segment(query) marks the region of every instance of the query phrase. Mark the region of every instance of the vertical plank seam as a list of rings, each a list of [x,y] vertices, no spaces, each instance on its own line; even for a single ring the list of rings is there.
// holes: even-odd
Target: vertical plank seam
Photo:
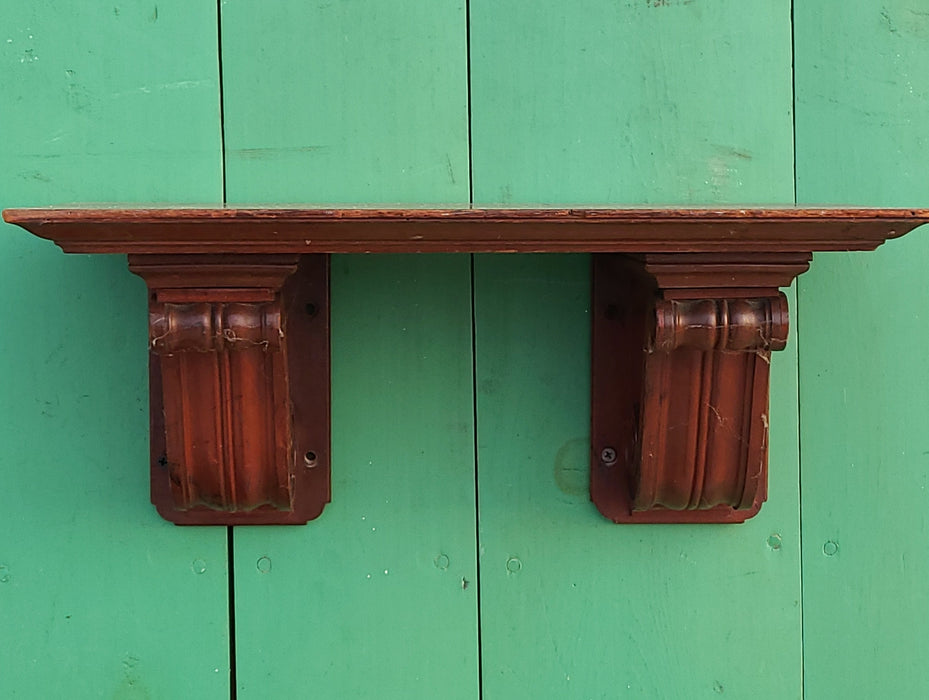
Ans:
[[[470,0],[465,0],[465,7],[466,43],[466,68],[467,90],[467,124],[469,191],[469,208],[474,208],[473,164],[472,131],[472,87],[471,64],[471,32],[470,9]],[[473,296],[473,275],[472,277],[472,298]],[[473,266],[473,254],[472,256],[472,268]],[[473,297],[472,299],[472,309],[473,307]]]
[[[800,325],[800,305],[801,301],[800,284],[795,284],[793,328],[796,348],[797,423],[798,503],[797,527],[798,531],[798,553],[800,637],[800,677],[799,687],[801,700],[805,697],[805,635],[804,604],[805,600],[803,566],[803,485],[802,473],[803,469],[802,432],[801,375],[802,349],[799,335]],[[795,23],[795,2],[791,0],[790,7],[791,93],[792,127],[793,200],[796,207],[799,203],[797,141],[797,51]]]
[[[235,606],[235,598],[234,594],[235,584],[234,561],[234,531],[233,526],[227,526],[227,555],[229,618],[229,627],[228,631],[229,637],[229,690],[231,700],[236,700],[237,693],[236,664]]]
[[[223,206],[227,201],[225,123],[223,65],[222,22],[222,0],[217,0],[217,41],[219,112],[220,145],[221,149],[221,193]]]
[[[475,547],[475,572],[477,673],[478,700],[483,699],[483,669],[482,650],[481,587],[482,580],[481,571],[479,479],[478,400],[477,367],[475,257],[473,252],[470,256],[471,349],[473,449],[474,471]],[[471,46],[471,27],[470,0],[465,0],[466,64],[466,71],[468,186],[468,197],[469,209],[474,207],[474,183],[473,160]]]
[[[226,540],[227,552],[227,577],[228,583],[227,598],[228,602],[229,668],[229,692],[231,700],[237,699],[235,604],[235,585],[234,530],[232,526],[227,526]],[[227,204],[227,185],[224,92],[223,59],[222,26],[222,0],[217,0],[216,9],[218,101],[219,107],[219,117],[221,196],[223,205]]]
[[[796,86],[796,42],[794,24],[794,2],[791,0],[789,20],[790,21],[791,79],[791,117],[792,121],[791,125],[792,167],[793,201],[794,205],[798,205],[797,160],[797,109]]]

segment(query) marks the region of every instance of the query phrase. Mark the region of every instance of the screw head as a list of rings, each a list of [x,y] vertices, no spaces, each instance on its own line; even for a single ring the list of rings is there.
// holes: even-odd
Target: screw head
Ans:
[[[613,465],[617,460],[617,455],[615,449],[611,447],[606,447],[601,450],[600,457],[602,462],[607,465]]]

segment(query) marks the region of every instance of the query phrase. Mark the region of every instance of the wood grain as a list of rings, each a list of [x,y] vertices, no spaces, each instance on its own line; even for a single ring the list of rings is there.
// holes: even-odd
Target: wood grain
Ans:
[[[888,238],[898,237],[929,220],[929,209],[721,209],[278,209],[134,209],[14,209],[3,212],[4,219],[54,241],[67,252],[92,253],[130,252],[139,254],[198,253],[425,252],[692,252],[870,250]]]

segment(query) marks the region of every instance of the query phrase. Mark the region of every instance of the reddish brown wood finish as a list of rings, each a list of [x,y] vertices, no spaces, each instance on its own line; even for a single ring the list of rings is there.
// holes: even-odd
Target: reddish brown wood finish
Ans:
[[[321,255],[159,256],[131,255],[129,268],[144,278],[150,288],[149,317],[151,357],[152,499],[162,517],[180,524],[300,524],[318,516],[329,499],[329,405],[327,260]]]
[[[196,209],[51,208],[6,210],[3,215],[8,222],[19,224],[38,236],[53,240],[68,253],[253,253],[448,252],[704,252],[868,250],[929,220],[929,210],[899,209],[385,209]]]
[[[755,514],[766,498],[769,352],[785,348],[788,326],[786,297],[777,290],[807,268],[809,255],[789,253],[753,261],[750,256],[723,256],[708,254],[624,256],[604,255],[594,257],[591,497],[603,514],[616,522],[741,522]]]
[[[152,499],[166,519],[185,524],[302,523],[318,515],[329,498],[329,373],[326,258],[314,252],[595,252],[594,278],[591,497],[604,515],[617,522],[741,522],[757,512],[766,496],[769,352],[783,348],[787,338],[787,299],[778,291],[806,269],[813,250],[868,250],[929,221],[929,210],[841,209],[442,209],[176,209],[59,208],[6,210],[3,218],[57,244],[68,253],[130,253],[130,268],[145,278],[151,291]]]

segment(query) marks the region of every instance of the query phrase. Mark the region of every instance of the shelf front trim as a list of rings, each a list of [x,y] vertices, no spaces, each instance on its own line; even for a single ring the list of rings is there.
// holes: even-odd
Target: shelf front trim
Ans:
[[[73,253],[136,253],[141,254],[244,253],[483,252],[703,252],[869,250],[929,220],[929,210],[903,209],[406,209],[179,209],[51,208],[6,210],[5,220],[19,225]]]

